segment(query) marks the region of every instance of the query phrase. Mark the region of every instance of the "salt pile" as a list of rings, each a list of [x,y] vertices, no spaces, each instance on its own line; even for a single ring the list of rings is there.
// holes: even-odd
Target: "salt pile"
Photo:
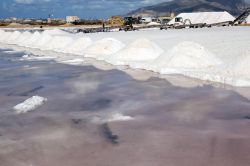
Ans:
[[[14,42],[15,42],[15,41],[19,36],[20,38],[21,33],[17,31],[16,31],[12,33],[11,33],[9,37],[6,37],[6,38],[5,42],[11,44]]]
[[[31,44],[30,48],[31,47],[34,48],[38,48],[42,50],[47,48],[44,48],[44,47],[52,38],[52,36],[44,33],[43,34],[42,32],[41,37],[36,43]]]
[[[153,60],[157,58],[158,56],[164,52],[158,45],[148,39],[142,38],[143,39],[138,39],[132,43],[127,47],[121,51],[111,56],[106,59],[105,60],[110,63],[116,65],[127,65],[136,61],[144,61],[142,62]]]
[[[110,55],[115,53],[122,49],[125,45],[121,42],[118,40],[111,38],[105,38],[96,42],[89,47],[85,50],[86,57],[91,57],[99,59],[103,59],[102,58],[101,56],[106,55]]]
[[[89,46],[93,43],[91,39],[87,37],[81,37],[77,39],[66,47],[63,48],[59,51],[66,53],[79,54],[79,55],[83,54],[83,51]]]
[[[191,23],[194,24],[204,23],[209,24],[221,23],[222,22],[233,21],[236,19],[232,15],[225,11],[223,12],[204,12],[182,13],[178,15],[169,22],[168,23],[169,25],[174,24],[175,24],[175,18],[179,17],[183,18],[183,22],[185,20],[190,20]]]
[[[45,103],[47,100],[48,99],[38,96],[34,96],[26,100],[22,103],[19,104],[14,107],[14,110],[17,111],[15,112],[19,114],[23,113],[26,113],[34,110]]]
[[[236,62],[235,61],[235,66],[233,67],[233,71],[235,75],[245,78],[248,78],[250,81],[250,69],[249,71],[250,63],[250,51],[246,52],[242,58]]]
[[[65,36],[53,36],[43,47],[43,49],[50,50],[54,50],[64,48],[68,46],[69,44],[73,42],[73,39],[69,37]]]
[[[41,34],[39,32],[35,32],[31,37],[22,43],[21,43],[18,45],[29,47],[34,43],[35,43],[41,38]]]
[[[154,61],[150,64],[149,65],[149,69],[153,70],[154,71],[159,72],[162,74],[168,74],[174,71],[181,70],[194,70],[207,68],[211,68],[222,64],[222,61],[216,57],[215,56],[215,55],[199,44],[194,42],[188,41],[184,42],[182,42],[178,44],[168,51],[167,53],[160,56]]]
[[[21,34],[14,42],[14,44],[17,44],[22,43],[28,39],[28,38],[32,36],[32,33],[28,32],[25,32],[21,33]]]

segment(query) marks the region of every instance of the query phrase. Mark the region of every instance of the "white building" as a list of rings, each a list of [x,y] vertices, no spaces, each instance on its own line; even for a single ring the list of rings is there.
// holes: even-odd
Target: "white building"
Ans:
[[[183,23],[188,22],[186,23],[197,24],[210,24],[221,23],[230,21],[234,21],[236,19],[232,15],[225,11],[223,12],[204,12],[186,13],[182,13],[173,18],[168,24],[170,25],[174,25],[174,24],[182,22]]]
[[[147,23],[156,22],[160,22],[158,21],[160,20],[155,17],[142,17],[141,20],[142,23]]]
[[[72,23],[80,20],[81,19],[77,16],[67,16],[66,19],[67,24],[68,23]]]

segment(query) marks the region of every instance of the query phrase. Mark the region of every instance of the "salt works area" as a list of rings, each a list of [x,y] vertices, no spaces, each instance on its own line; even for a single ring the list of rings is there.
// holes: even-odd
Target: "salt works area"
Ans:
[[[111,166],[123,165],[140,166],[212,166],[250,166],[250,133],[249,129],[250,121],[250,27],[236,26],[194,29],[172,29],[160,31],[154,28],[128,32],[120,32],[116,31],[87,34],[79,33],[71,33],[63,28],[49,28],[42,31],[36,31],[12,29],[0,29],[0,165],[5,166]]]

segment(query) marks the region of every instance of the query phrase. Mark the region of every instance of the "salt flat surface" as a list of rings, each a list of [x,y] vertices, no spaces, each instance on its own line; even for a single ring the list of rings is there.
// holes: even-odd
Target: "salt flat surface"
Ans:
[[[21,33],[16,31],[11,32],[7,32],[0,30],[1,37],[0,42],[6,44],[10,47],[15,46],[23,46],[21,49],[29,51],[32,48],[49,51],[57,52],[55,59],[59,61],[70,61],[69,57],[67,53],[71,54],[71,60],[80,58],[89,57],[104,61],[114,65],[127,65],[131,68],[147,70],[159,73],[163,75],[170,74],[178,74],[203,80],[217,82],[242,87],[250,87],[249,63],[250,49],[249,45],[250,41],[250,27],[213,27],[215,28],[191,29],[172,30],[162,31],[155,29],[131,32],[117,32],[89,34],[72,34],[58,29],[46,30],[41,33],[37,32],[35,33],[25,32]]]

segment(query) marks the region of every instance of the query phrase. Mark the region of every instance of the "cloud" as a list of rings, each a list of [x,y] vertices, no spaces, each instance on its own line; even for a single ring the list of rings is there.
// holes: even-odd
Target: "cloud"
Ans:
[[[18,4],[38,4],[50,2],[52,0],[16,0],[14,1]]]

